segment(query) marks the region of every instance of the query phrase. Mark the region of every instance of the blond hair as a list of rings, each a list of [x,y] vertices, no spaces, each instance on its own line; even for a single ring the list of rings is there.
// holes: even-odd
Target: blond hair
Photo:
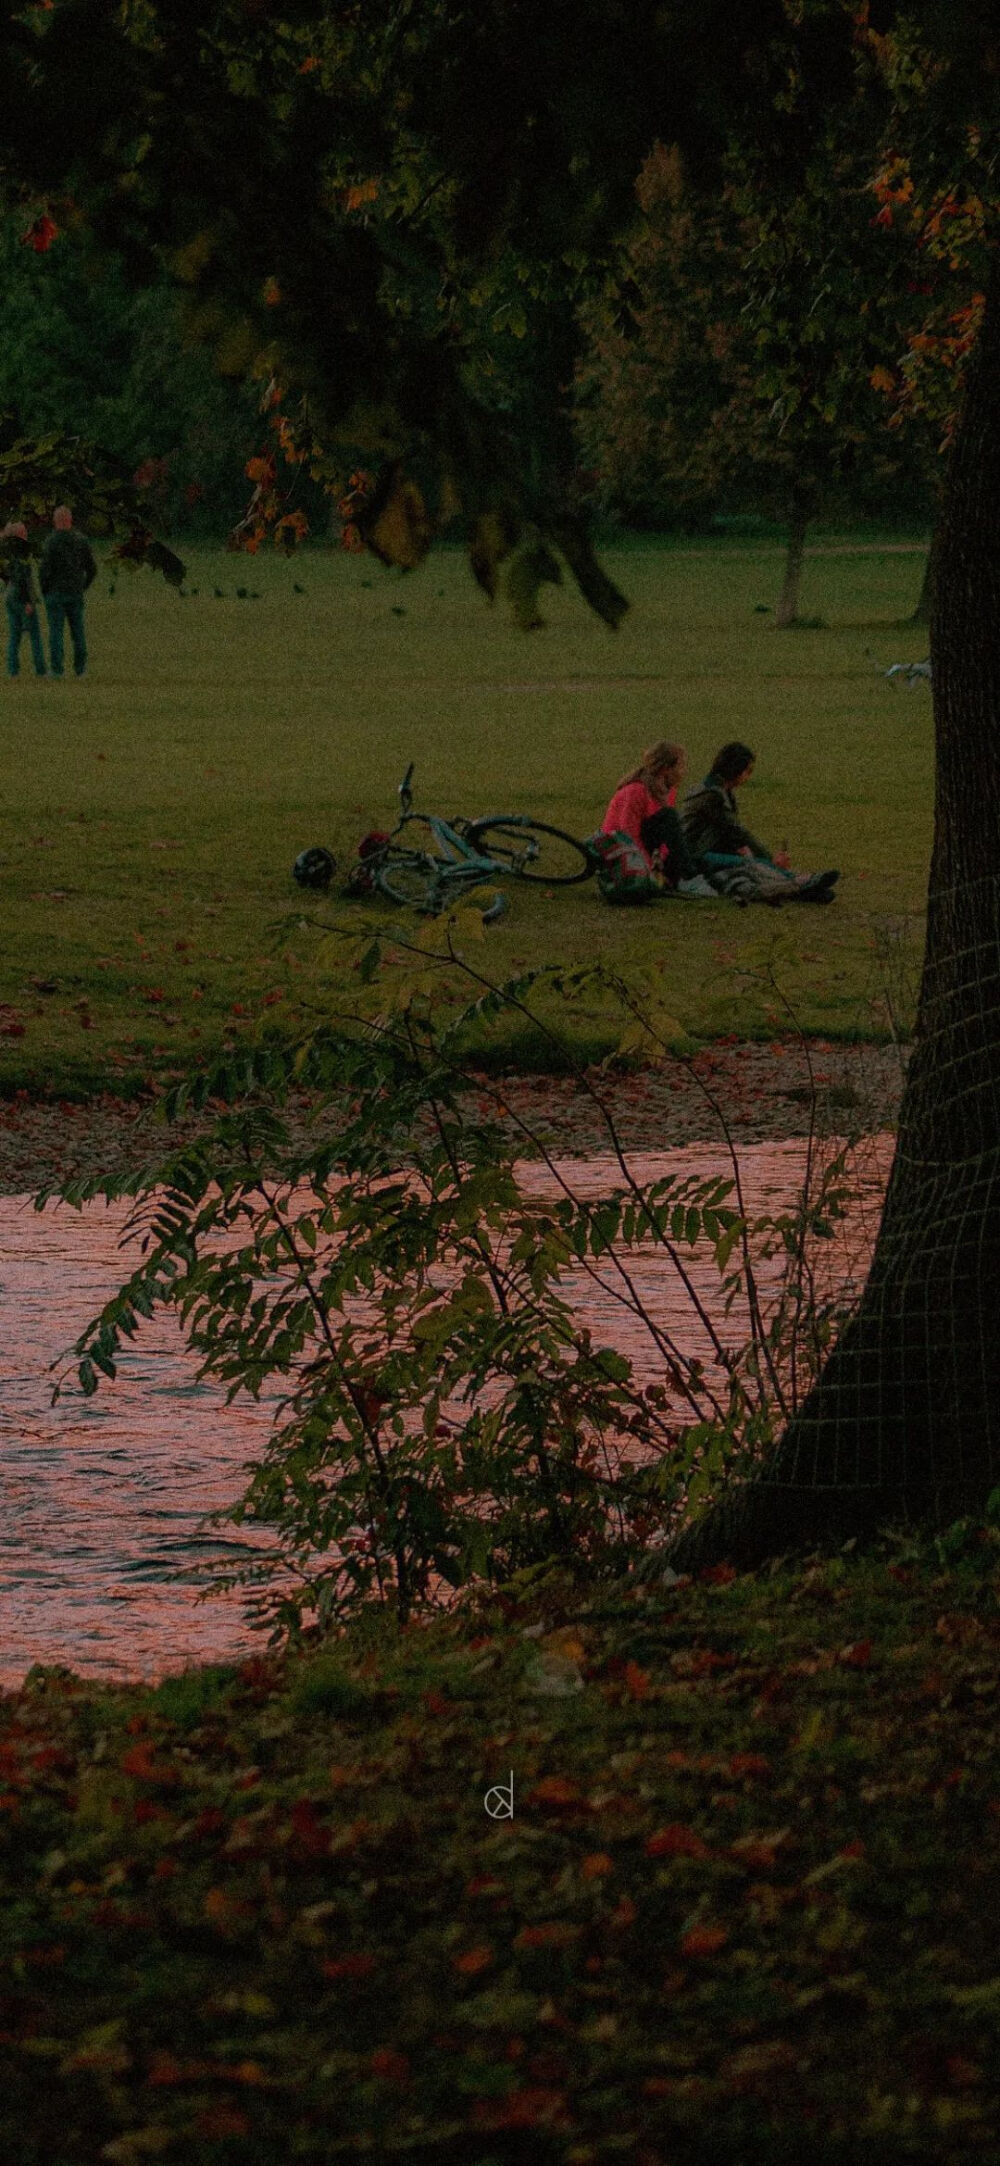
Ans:
[[[639,765],[620,780],[618,788],[637,781],[642,781],[655,797],[662,793],[657,786],[657,778],[667,772],[675,769],[684,757],[684,746],[664,740],[659,740],[643,752]]]

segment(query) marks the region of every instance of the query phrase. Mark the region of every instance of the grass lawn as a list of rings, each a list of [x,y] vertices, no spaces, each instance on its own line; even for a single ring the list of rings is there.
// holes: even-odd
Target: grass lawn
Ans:
[[[568,590],[543,590],[547,629],[526,637],[481,598],[458,551],[442,550],[410,578],[338,552],[308,551],[293,562],[190,551],[186,599],[151,574],[102,571],[89,601],[90,674],[82,682],[4,681],[0,703],[0,867],[4,930],[0,1000],[0,1088],[87,1088],[187,1062],[256,1022],[294,1023],[308,967],[275,942],[272,926],[298,899],[289,868],[303,844],[328,841],[346,868],[365,829],[394,823],[396,782],[413,758],[418,808],[449,811],[523,810],[582,835],[598,825],[611,789],[645,744],[660,734],[685,742],[694,778],[723,739],[739,735],[758,751],[758,769],[742,809],[766,841],[790,840],[794,863],[842,868],[842,897],[832,909],[785,912],[678,903],[615,913],[588,887],[548,893],[512,888],[508,918],[490,931],[482,959],[499,976],[534,961],[660,962],[666,1004],[695,1035],[772,1035],[784,1018],[760,976],[771,957],[805,1027],[828,1035],[877,1034],[885,1027],[873,941],[879,923],[908,924],[917,955],[933,811],[930,694],[896,689],[878,674],[891,661],[925,652],[925,634],[893,628],[916,599],[922,556],[870,539],[821,550],[808,562],[803,604],[830,628],[777,635],[757,605],[774,606],[781,551],[766,542],[634,542],[605,552],[634,607],[615,636]],[[616,1039],[607,1014],[581,1009],[573,1024],[580,1048],[606,1052]],[[356,925],[359,906],[331,901],[327,916]]]
[[[467,2166],[718,2166],[853,2165],[862,2158],[945,2166],[996,2159],[998,1975],[997,1533],[969,1529],[960,1543],[823,1559],[754,1579],[719,1568],[695,1584],[575,1586],[565,1574],[496,1596],[462,1619],[435,1619],[400,1636],[373,1618],[336,1648],[167,1679],[156,1689],[86,1687],[62,1672],[36,1672],[0,1705],[0,1941],[5,1951],[0,2149],[20,2166],[143,2166],[152,2158],[211,2166],[392,2158]],[[490,1819],[485,1793],[513,1776],[513,1818]]]

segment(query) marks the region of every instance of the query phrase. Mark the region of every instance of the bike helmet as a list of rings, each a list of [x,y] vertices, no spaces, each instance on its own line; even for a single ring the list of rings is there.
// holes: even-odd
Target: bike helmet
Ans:
[[[336,860],[330,851],[322,846],[312,846],[300,852],[293,866],[293,876],[297,883],[304,887],[324,889],[329,887],[336,868]]]

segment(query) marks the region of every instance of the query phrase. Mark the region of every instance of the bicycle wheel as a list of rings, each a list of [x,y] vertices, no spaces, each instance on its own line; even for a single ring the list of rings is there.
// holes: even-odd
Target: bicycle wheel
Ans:
[[[386,851],[373,868],[374,886],[390,900],[433,915],[438,908],[439,867],[437,861],[425,854],[398,849]]]
[[[544,823],[517,816],[491,816],[470,823],[466,838],[474,848],[523,879],[548,885],[573,884],[587,880],[596,869],[596,863],[586,845],[563,831]]]

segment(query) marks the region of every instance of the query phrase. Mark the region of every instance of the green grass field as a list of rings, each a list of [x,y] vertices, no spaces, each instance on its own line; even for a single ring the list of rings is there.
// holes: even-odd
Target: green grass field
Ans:
[[[910,962],[918,956],[933,807],[930,695],[887,685],[879,670],[925,651],[925,634],[896,628],[915,599],[923,561],[912,545],[829,539],[808,559],[802,607],[829,628],[778,635],[757,605],[774,606],[781,550],[766,542],[630,542],[604,552],[634,606],[617,636],[598,623],[570,588],[542,590],[547,628],[526,637],[478,594],[461,553],[443,549],[410,578],[335,551],[310,550],[294,561],[190,551],[186,599],[152,575],[102,572],[89,602],[90,673],[84,681],[37,682],[29,672],[2,686],[0,1090],[89,1088],[189,1062],[263,1020],[293,1025],[307,968],[289,961],[272,928],[300,899],[289,870],[302,845],[325,840],[346,868],[365,829],[393,825],[397,780],[414,759],[417,807],[444,812],[526,811],[583,835],[599,824],[609,792],[645,744],[661,734],[686,743],[694,778],[723,739],[739,735],[756,749],[759,767],[742,803],[748,822],[774,844],[788,836],[794,864],[842,868],[842,896],[831,910],[771,911],[679,902],[614,912],[591,886],[549,893],[511,886],[509,912],[476,955],[497,976],[532,962],[660,962],[666,1004],[695,1035],[769,1035],[786,1022],[763,981],[770,959],[805,1028],[826,1035],[880,1035],[878,927],[908,925]],[[616,1042],[612,1019],[595,1008],[575,1016],[576,1045],[596,1053]],[[356,925],[359,907],[334,900],[323,907],[330,920]]]

